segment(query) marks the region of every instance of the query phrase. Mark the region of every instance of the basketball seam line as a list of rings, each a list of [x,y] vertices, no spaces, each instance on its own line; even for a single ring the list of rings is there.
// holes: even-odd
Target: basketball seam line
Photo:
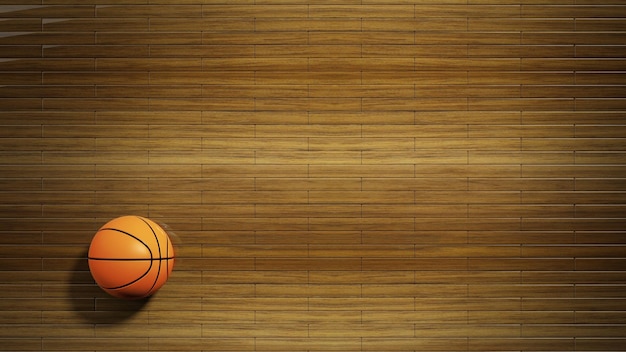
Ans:
[[[151,248],[142,240],[136,236],[130,233],[119,229],[113,228],[101,228],[98,232],[105,230],[110,230],[119,232],[127,235],[137,240],[138,241],[148,249],[151,259],[153,257]]]
[[[151,270],[153,265],[152,258],[152,251],[150,247],[142,240],[136,236],[128,232],[119,229],[113,228],[102,228],[97,232],[104,230],[110,230],[119,232],[127,235],[135,239],[145,246],[148,250],[150,255],[150,264],[148,268],[144,273],[134,280],[125,284],[115,287],[107,287],[104,289],[112,290],[116,290],[122,288],[127,287],[137,282],[147,276]]]
[[[144,217],[137,216],[137,219],[138,218],[146,224],[153,234],[157,244],[157,249],[160,256],[161,254],[161,248],[159,239],[155,231],[146,219],[142,218]],[[149,295],[154,292],[152,292],[158,281],[161,274],[161,265],[158,265],[156,276],[150,288],[146,293],[146,295]],[[149,271],[152,267],[152,261],[150,267]],[[152,252],[150,252],[151,254],[151,258],[152,256]],[[145,275],[147,275],[148,271]],[[165,279],[167,280],[167,276]]]

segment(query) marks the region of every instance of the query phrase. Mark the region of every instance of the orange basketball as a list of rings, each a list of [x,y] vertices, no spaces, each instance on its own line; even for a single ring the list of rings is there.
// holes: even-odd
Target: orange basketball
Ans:
[[[109,221],[99,229],[93,238],[88,253],[88,262],[91,273],[97,284],[105,291],[113,296],[128,299],[138,299],[150,296],[165,284],[172,271],[174,263],[174,250],[168,235],[160,226],[151,220],[140,216],[122,216]]]

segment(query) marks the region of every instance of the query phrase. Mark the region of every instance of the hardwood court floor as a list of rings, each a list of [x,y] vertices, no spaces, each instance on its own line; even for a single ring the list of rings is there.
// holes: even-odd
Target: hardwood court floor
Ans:
[[[414,0],[133,0],[83,1],[61,0],[0,0],[0,351],[625,351],[626,337],[626,4],[620,0]],[[127,214],[146,216],[167,226],[175,244],[177,263],[170,281],[148,301],[121,301],[108,296],[96,286],[88,270],[86,252],[94,232],[110,218]]]

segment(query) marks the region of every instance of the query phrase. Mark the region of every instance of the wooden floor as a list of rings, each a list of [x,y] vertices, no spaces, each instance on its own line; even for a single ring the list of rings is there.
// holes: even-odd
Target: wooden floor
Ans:
[[[626,351],[626,3],[622,0],[236,0],[74,0],[2,0],[0,12],[0,351]],[[94,232],[109,219],[126,214],[147,216],[169,228],[178,258],[171,280],[148,301],[123,301],[110,297],[94,284],[85,257]]]

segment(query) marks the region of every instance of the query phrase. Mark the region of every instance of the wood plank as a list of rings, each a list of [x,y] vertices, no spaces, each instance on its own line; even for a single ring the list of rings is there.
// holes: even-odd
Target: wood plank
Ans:
[[[283,165],[294,164],[308,165],[321,164],[334,164],[349,165],[353,164],[358,165],[361,161],[361,152],[354,150],[325,151],[323,150],[301,151],[293,151],[261,150],[255,153],[255,161],[259,164],[279,164]]]
[[[145,18],[150,17],[160,17],[165,14],[165,17],[199,17],[201,14],[201,6],[197,5],[178,5],[169,4],[165,5],[153,5],[135,6],[131,5],[125,6],[116,6],[96,7],[96,17],[111,17],[115,18],[126,17],[134,18],[133,17]]]
[[[360,242],[361,232],[353,229],[345,231],[335,229],[327,231],[313,231],[309,230],[303,231],[258,231],[256,238],[257,243],[268,244],[292,244],[296,243],[319,244],[352,244]]]
[[[262,178],[257,178],[255,184],[255,189],[260,191],[269,190],[324,190],[356,191],[361,189],[361,180],[355,177],[349,178],[283,178],[280,183],[277,183],[275,178],[267,177]],[[288,207],[284,207],[281,211],[289,211]],[[309,208],[312,210],[315,208],[311,207]]]
[[[577,272],[567,271],[548,271],[544,272],[540,271],[527,271],[522,273],[523,283],[558,283],[556,284],[568,283],[597,284],[608,283],[623,283],[620,271],[603,272],[593,271],[581,271]]]
[[[562,165],[557,168],[541,165],[522,165],[522,173],[524,177],[572,178],[574,177],[591,178],[606,178],[610,179],[621,178],[623,174],[623,169],[622,165],[594,165],[593,168],[587,167],[580,165]],[[606,182],[615,184],[615,181],[604,180],[599,182]]]
[[[284,297],[357,297],[360,293],[360,285],[341,285],[337,284],[329,285],[282,285],[256,285],[255,289],[257,297],[273,297],[277,296]]]
[[[363,311],[363,322],[379,323],[380,322],[388,322],[390,318],[397,323],[435,323],[445,324],[448,323],[459,323],[467,321],[468,311],[406,311],[396,312],[374,311]]]
[[[467,313],[469,317],[468,322],[476,324],[520,324],[518,323],[535,324],[541,323],[548,324],[572,324],[575,319],[575,315],[573,311],[549,311],[546,310],[542,311],[471,311]]]
[[[74,32],[89,32],[113,30],[132,31],[137,31],[148,30],[149,26],[149,22],[147,18],[139,16],[135,18],[116,18],[112,17],[106,18],[67,18],[62,20],[42,19],[41,24],[41,28],[43,31]]]
[[[521,60],[521,69],[525,71],[534,70],[549,70],[551,71],[556,69],[565,70],[581,70],[585,71],[590,70],[605,71],[609,71],[623,67],[623,60],[621,59],[588,58],[556,59],[532,58],[525,58]]]
[[[115,72],[49,72],[42,75],[43,84],[73,84],[78,85],[83,84],[87,85],[106,84],[125,84],[130,79],[137,84],[148,84],[148,73],[132,72],[134,73],[128,72],[123,73]]]
[[[531,18],[526,18],[513,17],[509,18],[468,18],[468,29],[476,31],[496,31],[500,30],[517,31],[529,32],[538,31],[566,31],[574,29],[574,20],[570,18],[543,18],[539,19]]]
[[[555,338],[477,338],[473,338],[469,340],[469,350],[486,350],[501,349],[506,350],[529,349],[573,349],[575,342],[573,338],[565,338],[563,339]]]
[[[548,298],[569,297],[573,297],[575,288],[573,285],[469,285],[468,289],[468,293],[470,297],[516,297],[541,297]]]
[[[360,258],[257,258],[255,261],[255,268],[262,270],[335,270],[360,270],[361,266],[361,262]]]
[[[502,283],[521,283],[521,276],[519,271],[479,271],[449,270],[438,270],[436,267],[432,272],[428,271],[421,271],[417,273],[415,279],[416,283],[464,284],[479,283],[485,284]],[[458,259],[459,263],[462,259]]]
[[[344,339],[338,338],[317,338],[312,337],[308,338],[303,338],[299,339],[295,338],[289,339],[274,339],[270,338],[262,339],[257,339],[256,344],[259,351],[275,351],[306,350],[306,346],[313,344],[319,346],[323,349],[330,351],[342,351],[357,350],[361,344],[359,338],[348,338]]]
[[[390,294],[392,292],[398,296],[427,297],[431,297],[440,295],[444,295],[448,297],[465,297],[467,294],[467,285],[456,285],[426,284],[417,285],[409,284],[381,284],[379,285],[363,285],[363,296],[366,297],[383,297]]]
[[[310,335],[313,337],[334,338],[357,337],[367,336],[371,337],[386,338],[413,337],[414,328],[412,324],[385,324],[385,326],[377,324],[311,324],[309,328]]]
[[[296,324],[303,323],[326,323],[330,322],[345,323],[360,323],[361,311],[256,311],[256,321],[260,323],[274,323],[277,321]]]
[[[12,19],[8,19],[3,22],[0,27],[4,31],[10,31],[8,32],[15,31],[21,32],[28,31],[37,31],[41,29],[41,23],[42,23],[41,19],[33,18],[16,18]]]
[[[199,32],[198,28],[210,28],[213,30],[220,29],[225,32],[236,31],[254,31],[255,22],[253,19],[239,18],[221,18],[217,17],[211,18],[205,18],[181,16],[182,17],[154,17],[150,18],[150,31],[169,32]]]
[[[395,284],[399,283],[403,284],[412,283],[414,276],[412,272],[404,270],[397,270],[389,271],[383,270],[361,271],[321,270],[317,270],[308,273],[308,282],[311,284],[329,284],[333,285],[342,284],[362,284],[365,282],[376,284]]]
[[[520,6],[512,5],[478,5],[474,4],[468,5],[463,4],[459,7],[459,3],[452,3],[450,4],[438,4],[426,6],[421,6],[415,10],[416,17],[497,17],[519,17]]]
[[[546,46],[538,45],[534,42],[530,40],[524,40],[522,45],[471,45],[469,48],[470,56],[497,57],[567,57],[574,56],[574,46],[567,43],[558,43],[561,45]]]
[[[80,45],[93,45],[95,40],[94,33],[84,32],[42,32],[37,31],[33,32],[29,32],[21,33],[21,35],[11,35],[5,36],[0,39],[0,43],[5,44],[28,44],[32,45],[55,44]],[[29,48],[25,48],[21,48],[23,52],[28,52]]]
[[[363,243],[370,243],[374,244],[379,243],[387,243],[388,238],[394,243],[417,243],[422,244],[445,243],[467,243],[467,234],[463,231],[456,231],[452,230],[418,231],[413,230],[409,231],[374,231],[363,231],[362,236]]]
[[[422,270],[426,271],[437,270],[463,270],[467,268],[467,260],[459,258],[449,258],[444,260],[439,258],[429,258],[419,257],[419,253],[417,258],[407,258],[403,259],[397,258],[364,258],[362,261],[362,268],[369,270]]]
[[[302,338],[308,336],[308,329],[307,325],[301,324],[287,324],[283,323],[275,324],[258,324],[202,324],[202,334],[206,336],[219,336],[227,338],[236,338],[249,337],[268,338],[272,337],[289,338]]]
[[[592,324],[596,323],[601,324],[605,324],[618,323],[624,317],[624,312],[608,312],[604,311],[600,312],[586,311],[576,311],[576,321],[581,323]]]
[[[413,17],[413,7],[409,5],[385,5],[375,4],[370,6],[354,5],[315,5],[310,7],[310,17],[333,17],[335,18],[348,17],[366,18],[369,17],[392,17],[396,18],[401,17]]]
[[[576,345],[578,349],[585,350],[591,350],[595,349],[600,348],[610,351],[615,351],[619,350],[619,346],[625,342],[623,338],[581,338],[576,340]]]
[[[619,298],[593,299],[579,298],[581,299],[573,298],[563,298],[546,301],[545,299],[540,299],[526,298],[522,300],[522,310],[542,310],[542,306],[549,304],[553,309],[558,310],[619,310],[619,308],[623,302],[623,299]]]
[[[522,40],[523,44],[565,45],[583,45],[592,43],[596,45],[615,45],[619,43],[619,34],[617,33],[608,32],[604,33],[597,31],[589,32],[577,31],[575,32],[534,32],[524,33]],[[598,35],[602,35],[602,39],[594,38],[593,37]],[[596,57],[597,54],[593,56]]]
[[[560,85],[574,84],[575,73],[564,71],[545,72],[521,71],[511,70],[513,71],[504,71],[496,73],[489,71],[468,71],[468,82],[472,84],[492,84],[496,85],[511,84]],[[495,56],[491,50],[487,53],[477,52],[484,55]],[[473,56],[476,51],[475,46],[469,47]]]
[[[308,201],[312,203],[344,203],[348,204],[355,203],[359,204],[370,203],[385,203],[400,204],[413,203],[414,199],[414,195],[413,192],[407,191],[390,191],[386,192],[364,191],[308,191]]]
[[[566,6],[524,5],[521,9],[522,17],[550,17],[554,18],[569,17],[597,18],[612,17],[622,17],[614,15],[625,13],[623,6],[616,5],[602,6],[593,6],[589,5],[585,6],[575,5]]]
[[[412,18],[404,18],[400,17],[396,18],[384,18],[366,18],[362,19],[362,27],[364,31],[373,31],[377,30],[396,31],[416,30],[459,31],[464,31],[467,27],[467,19],[463,18],[449,17],[445,18],[429,17],[422,17],[418,19]],[[377,2],[382,4],[385,2]]]
[[[288,4],[284,5],[280,4],[272,5],[263,4],[262,6],[256,6],[244,7],[233,5],[211,4],[213,5],[203,7],[202,15],[205,17],[223,17],[262,18],[270,17],[273,18],[295,18],[308,17],[308,8],[306,5],[296,4]]]

